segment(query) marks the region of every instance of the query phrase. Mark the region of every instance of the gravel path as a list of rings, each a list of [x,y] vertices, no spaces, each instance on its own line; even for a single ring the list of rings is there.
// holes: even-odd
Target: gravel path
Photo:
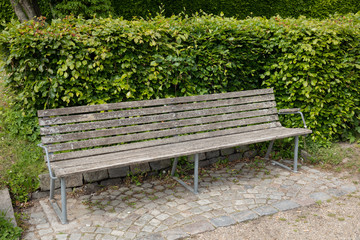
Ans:
[[[274,215],[262,217],[255,220],[242,223],[228,227],[219,228],[213,231],[197,235],[191,238],[193,240],[219,240],[224,239],[228,240],[251,239],[330,239],[345,239],[360,240],[360,194],[359,191],[339,198],[333,198],[324,202],[318,202],[314,205],[293,210],[278,213]]]

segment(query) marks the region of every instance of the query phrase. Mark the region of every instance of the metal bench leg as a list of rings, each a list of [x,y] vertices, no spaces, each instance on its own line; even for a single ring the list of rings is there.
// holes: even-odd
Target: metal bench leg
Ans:
[[[49,198],[50,200],[54,199],[54,195],[55,183],[55,179],[51,178],[50,179],[50,197]]]
[[[195,159],[194,174],[194,193],[197,194],[198,192],[198,175],[199,159],[199,154],[195,154]]]
[[[299,137],[297,136],[295,137],[295,141],[294,156],[294,163],[293,168],[294,170],[292,171],[297,172],[298,156],[298,149]]]
[[[178,182],[187,189],[195,194],[198,194],[198,177],[199,159],[199,154],[195,154],[194,169],[194,186],[193,188],[186,184],[185,182],[178,178],[174,176],[176,168],[176,167],[178,160],[179,159],[175,158],[172,169],[171,175],[175,181],[176,180]]]
[[[51,199],[51,192],[50,195],[50,203],[52,206],[55,212],[58,216],[61,221],[62,224],[66,224],[68,223],[67,216],[67,204],[66,191],[66,187],[65,178],[60,178],[61,192],[61,210],[57,203],[53,195]]]
[[[175,176],[173,175],[175,174],[178,162],[178,158],[176,158],[178,157],[174,158],[173,166],[172,167],[171,176]]]
[[[60,180],[61,184],[61,197],[62,209],[61,220],[63,224],[67,224],[68,223],[67,216],[67,204],[66,191],[66,187],[65,178],[61,178]]]
[[[269,160],[270,154],[275,140],[272,140],[269,145],[266,153],[265,158],[267,160]]]
[[[272,160],[272,164],[277,165],[289,170],[290,171],[297,172],[298,156],[298,149],[299,137],[297,136],[295,136],[295,143],[294,154],[294,158],[293,169],[292,169],[289,167],[276,161]]]

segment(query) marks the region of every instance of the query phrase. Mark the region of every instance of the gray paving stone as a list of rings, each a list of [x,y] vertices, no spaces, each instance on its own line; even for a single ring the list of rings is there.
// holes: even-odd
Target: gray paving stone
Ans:
[[[184,232],[188,233],[188,234],[192,235],[208,231],[214,230],[214,228],[212,224],[210,222],[206,221],[199,221],[199,222],[188,224],[186,225],[182,228]]]
[[[67,187],[78,187],[83,185],[83,175],[81,174],[75,174],[65,177]],[[46,174],[40,174],[39,177],[40,183],[40,187],[41,191],[46,191],[50,190],[50,178],[49,173],[44,173]],[[59,180],[55,180],[55,189],[61,188],[60,187],[60,182]]]
[[[262,206],[254,209],[252,210],[257,213],[261,216],[270,215],[274,214],[278,212],[278,210],[273,207],[269,205],[264,205],[266,206]]]
[[[259,215],[258,214],[254,212],[249,210],[244,210],[246,211],[242,211],[237,213],[231,214],[231,217],[235,219],[238,223],[242,222],[255,219],[259,217]]]
[[[57,234],[55,238],[57,240],[66,240],[68,238],[68,234]]]
[[[14,215],[14,212],[9,192],[7,188],[0,190],[0,211],[5,213],[7,219],[10,219],[13,225],[16,226],[17,226]]]
[[[300,207],[300,205],[293,201],[289,200],[285,200],[283,201],[282,201],[272,204],[272,206],[280,210],[281,211],[285,211]]]
[[[316,192],[311,194],[310,193],[310,198],[314,199],[316,201],[325,201],[331,198],[331,196],[324,192]]]
[[[345,193],[351,193],[356,191],[358,189],[353,185],[344,185],[346,186],[342,186],[341,185],[340,190],[347,192]]]
[[[219,156],[220,156],[220,152],[221,151],[218,150],[214,151],[206,152],[206,158],[209,159],[215,158]]]
[[[99,227],[98,227],[95,232],[95,233],[106,234],[113,232],[112,231],[112,229],[111,228]]]
[[[91,240],[95,239],[96,234],[95,236],[95,234],[88,233],[84,234],[81,238],[81,240]]]
[[[220,217],[215,218],[211,219],[210,218],[211,223],[216,227],[223,227],[232,225],[236,223],[236,221],[232,218],[228,216],[222,216]]]
[[[106,179],[100,182],[100,185],[105,186],[113,186],[120,185],[122,182],[122,178],[109,178],[111,179]]]
[[[185,233],[182,229],[178,228],[173,229],[167,230],[162,233],[162,235],[166,237],[167,240],[174,240],[181,239],[187,237],[189,237],[189,234]]]
[[[235,148],[229,148],[225,149],[221,149],[220,151],[221,155],[226,156],[233,154],[235,152]]]
[[[100,170],[102,171],[91,172],[87,172],[83,174],[84,180],[86,183],[90,183],[99,181],[108,178],[108,171],[106,170]]]
[[[343,190],[335,188],[329,188],[327,192],[331,195],[337,197],[343,196],[347,194],[347,192]]]
[[[70,234],[69,240],[77,240],[81,239],[81,236],[83,236],[79,233],[74,233]]]
[[[257,151],[255,150],[249,150],[243,153],[243,155],[244,158],[250,159],[254,158],[257,154]]]
[[[148,163],[140,163],[142,164],[138,164],[132,165],[130,167],[130,171],[135,174],[143,173],[148,172],[150,171],[150,167]]]
[[[230,155],[229,154],[228,159],[230,162],[238,160],[242,158],[243,156],[243,154],[241,153],[235,153]]]
[[[165,239],[160,233],[156,233],[154,234],[146,235],[142,237],[136,238],[138,240],[165,240]]]
[[[164,160],[152,162],[149,163],[152,170],[159,170],[167,168],[171,166],[171,161],[169,158],[168,160]]]
[[[115,240],[119,239],[115,236],[107,235],[102,236],[100,239],[103,240]]]
[[[38,231],[38,234],[41,236],[48,234],[53,232],[53,229],[49,228],[47,229],[42,229]]]

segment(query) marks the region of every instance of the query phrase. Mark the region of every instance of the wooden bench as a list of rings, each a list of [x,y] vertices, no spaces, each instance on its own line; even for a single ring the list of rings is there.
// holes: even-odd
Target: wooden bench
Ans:
[[[280,124],[273,89],[261,89],[255,90],[185,97],[127,102],[44,110],[38,111],[39,123],[42,143],[38,145],[45,150],[50,176],[50,201],[55,211],[63,224],[67,223],[66,196],[65,176],[74,174],[108,169],[154,161],[175,158],[172,169],[173,176],[177,165],[177,157],[195,154],[194,166],[194,188],[189,187],[179,179],[175,179],[194,193],[198,193],[198,175],[199,153],[267,141],[271,142],[265,157],[268,159],[274,140],[289,137],[295,137],[294,171],[297,171],[298,136],[310,134],[311,130],[304,128],[285,128]],[[61,193],[61,210],[54,198],[54,179],[60,179]],[[300,113],[298,109],[283,110],[279,113]]]

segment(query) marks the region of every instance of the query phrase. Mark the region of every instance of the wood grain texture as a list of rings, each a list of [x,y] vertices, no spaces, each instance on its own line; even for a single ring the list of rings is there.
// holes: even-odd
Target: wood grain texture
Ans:
[[[257,124],[266,122],[277,121],[278,117],[276,114],[268,116],[253,118],[237,120],[207,124],[192,126],[188,126],[180,128],[168,129],[156,131],[133,134],[118,136],[103,138],[93,139],[81,141],[73,142],[69,142],[51,145],[48,148],[50,152],[54,152],[61,151],[78,149],[99,146],[109,145],[118,143],[122,142],[123,143],[148,139],[171,136],[198,132],[214,130],[246,125],[251,124]]]
[[[93,112],[130,108],[143,107],[165,105],[170,104],[191,102],[198,101],[214,100],[221,99],[242,97],[258,95],[267,94],[273,94],[273,88],[269,88],[267,89],[262,89],[234,92],[215,94],[192,96],[172,98],[151,100],[135,101],[126,102],[95,105],[83,106],[71,107],[55,109],[39,110],[38,113],[38,117],[46,117],[62,115],[75,114],[80,114],[84,113]]]
[[[183,112],[169,113],[157,115],[144,116],[138,117],[128,118],[124,118],[112,120],[106,120],[93,122],[89,122],[73,124],[61,125],[56,126],[42,127],[40,130],[41,135],[48,135],[62,133],[81,131],[113,127],[117,127],[138,124],[143,124],[157,122],[180,119],[188,117],[197,117],[218,114],[252,110],[261,109],[272,108],[276,107],[275,101],[267,101],[269,102],[253,103],[243,105],[227,106],[223,107],[189,111]]]
[[[56,143],[77,140],[110,136],[119,135],[149,131],[165,129],[182,127],[186,126],[203,124],[207,123],[220,122],[237,119],[241,119],[245,118],[256,117],[276,114],[277,112],[276,108],[269,108],[271,109],[266,109],[254,111],[241,112],[216,115],[193,118],[194,115],[202,116],[196,112],[191,112],[195,114],[184,114],[183,118],[187,117],[187,119],[182,119],[174,121],[158,122],[154,123],[137,125],[133,126],[129,126],[118,128],[112,128],[100,130],[92,131],[71,133],[69,134],[55,135],[42,137],[42,142],[45,144],[52,143]],[[196,128],[194,131],[196,132]]]
[[[276,99],[273,94],[270,95],[264,95],[251,97],[239,98],[220,100],[208,102],[198,102],[179,104],[175,105],[161,106],[145,108],[140,108],[128,110],[117,111],[98,113],[84,114],[76,115],[64,116],[49,118],[39,118],[39,126],[46,126],[62,124],[75,123],[93,121],[104,120],[108,119],[150,115],[159,114],[178,112],[191,110],[198,109],[211,108],[225,106],[237,105],[249,103],[261,102],[268,101],[272,101]]]
[[[176,136],[170,138],[156,139],[155,140],[138,142],[122,145],[118,145],[85,150],[68,152],[55,154],[50,155],[50,161],[57,161],[75,158],[85,157],[89,156],[106,154],[109,153],[125,151],[135,149],[140,149],[153,146],[158,146],[166,144],[176,143],[183,142],[200,139],[209,138],[219,136],[224,136],[237,133],[248,132],[272,128],[281,127],[281,124],[278,122],[271,122],[257,125],[253,125],[242,127],[226,129],[215,131],[206,132],[188,135]]]
[[[226,148],[249,144],[274,140],[289,137],[305,135],[311,133],[311,130],[305,129],[291,129],[280,127],[244,133],[229,135],[179,143],[167,145],[157,146],[145,149],[140,149],[117,153],[103,155],[99,158],[98,156],[89,157],[57,162],[53,163],[53,166],[56,176],[64,176],[72,174],[105,169],[147,162],[173,158],[176,157]]]

